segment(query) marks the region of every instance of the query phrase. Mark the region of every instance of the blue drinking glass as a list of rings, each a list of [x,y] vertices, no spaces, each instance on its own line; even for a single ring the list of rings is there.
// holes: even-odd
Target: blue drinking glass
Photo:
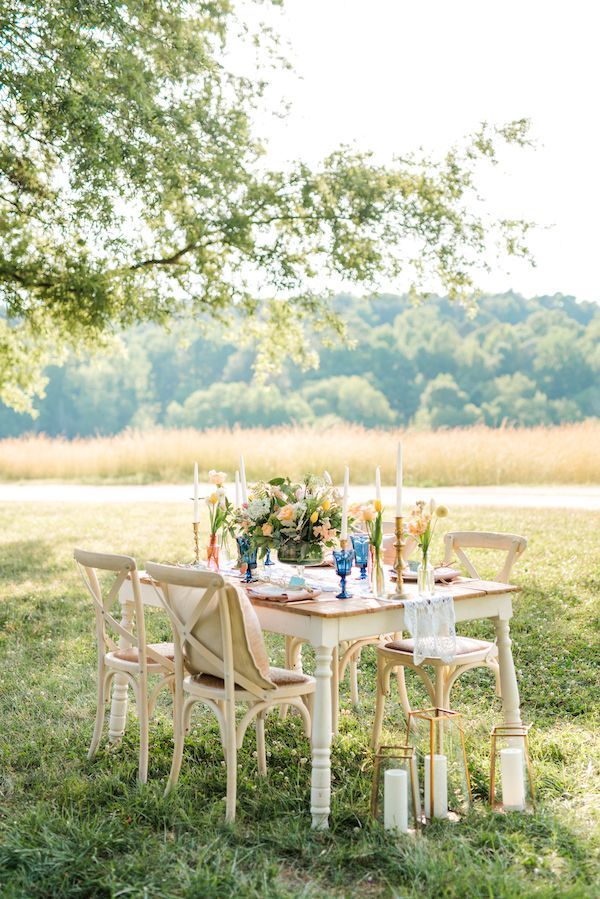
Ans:
[[[367,571],[369,556],[369,538],[367,534],[358,534],[351,537],[354,552],[355,564],[361,568],[360,580],[367,580]]]
[[[346,591],[346,577],[351,573],[354,556],[354,549],[341,549],[339,550],[334,550],[333,554],[336,566],[336,571],[341,581],[341,589],[335,598],[348,598],[352,595]]]
[[[270,548],[267,548],[267,551],[265,557],[265,566],[271,566],[275,564],[271,559]]]
[[[239,550],[241,561],[246,564],[246,572],[244,582],[249,583],[256,579],[253,576],[253,572],[257,567],[257,548],[249,535],[243,535],[236,538]]]

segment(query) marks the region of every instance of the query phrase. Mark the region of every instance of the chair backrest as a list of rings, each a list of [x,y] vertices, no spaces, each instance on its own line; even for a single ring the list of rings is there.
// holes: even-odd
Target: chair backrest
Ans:
[[[146,570],[158,584],[161,598],[171,620],[176,642],[185,659],[186,668],[193,674],[210,674],[223,679],[227,690],[232,690],[235,684],[258,696],[275,687],[269,676],[270,668],[259,621],[249,599],[239,586],[226,583],[219,574],[150,562],[146,562]]]
[[[126,648],[137,648],[141,672],[146,673],[148,656],[164,665],[164,658],[146,646],[145,626],[138,571],[135,560],[130,556],[92,552],[76,548],[74,552],[74,557],[85,585],[92,597],[96,616],[96,631],[99,654]],[[133,599],[133,614],[130,624],[125,624],[114,616],[113,609],[122,585],[127,578],[131,580]],[[114,578],[107,592],[103,593],[98,574],[99,572],[112,573]]]
[[[463,532],[448,532],[445,537],[445,555],[444,564],[449,565],[456,556],[472,577],[480,579],[480,576],[472,561],[464,551],[465,548],[488,550],[504,553],[504,560],[496,578],[497,582],[509,583],[512,568],[522,555],[527,547],[527,539],[522,536],[508,533],[465,531]]]

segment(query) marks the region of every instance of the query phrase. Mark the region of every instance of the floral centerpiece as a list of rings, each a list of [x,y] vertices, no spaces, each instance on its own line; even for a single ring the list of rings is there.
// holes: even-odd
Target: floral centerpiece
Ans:
[[[428,508],[425,501],[418,501],[412,511],[408,526],[408,531],[416,540],[420,550],[422,558],[417,575],[418,591],[424,595],[432,595],[434,588],[434,575],[433,568],[430,562],[430,548],[437,521],[441,518],[447,517],[448,513],[447,507],[442,505],[436,506],[435,501],[431,500]]]
[[[269,548],[276,548],[280,562],[301,565],[317,564],[322,561],[324,548],[334,546],[341,527],[341,506],[339,494],[327,478],[308,474],[302,482],[294,483],[289,478],[277,477],[267,482],[259,482],[253,488],[248,503],[238,510],[237,521],[241,530],[250,537],[262,556]]]

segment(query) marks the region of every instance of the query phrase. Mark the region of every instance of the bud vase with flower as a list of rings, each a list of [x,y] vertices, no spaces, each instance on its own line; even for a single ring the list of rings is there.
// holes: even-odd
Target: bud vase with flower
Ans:
[[[364,522],[369,538],[371,561],[371,591],[375,597],[383,598],[386,594],[385,576],[382,555],[383,527],[383,507],[380,499],[376,499],[359,508],[357,517]]]
[[[224,472],[212,470],[209,473],[209,479],[216,489],[207,497],[206,501],[209,513],[209,542],[207,546],[207,563],[209,570],[219,572],[219,544],[218,537],[220,530],[225,534],[229,526],[229,521],[232,511],[232,506],[225,494],[224,483],[226,476]]]
[[[418,501],[413,509],[408,526],[409,533],[413,536],[417,543],[421,552],[421,559],[417,572],[417,589],[420,596],[430,597],[434,594],[435,584],[435,573],[430,561],[430,552],[432,539],[438,519],[448,516],[448,508],[442,505],[437,506],[432,499],[426,512],[427,506],[426,501]]]

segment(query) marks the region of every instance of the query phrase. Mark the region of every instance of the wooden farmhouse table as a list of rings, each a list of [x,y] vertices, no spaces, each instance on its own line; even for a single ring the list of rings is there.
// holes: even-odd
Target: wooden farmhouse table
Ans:
[[[337,600],[333,593],[325,593],[314,599],[284,604],[269,599],[250,597],[264,631],[300,638],[314,647],[316,662],[315,673],[316,683],[312,735],[311,809],[313,828],[328,828],[331,792],[332,703],[331,698],[332,656],[340,642],[404,631],[403,601],[381,601],[369,596],[353,596],[344,600]],[[517,586],[488,581],[460,578],[450,584],[437,587],[436,592],[453,594],[456,622],[488,619],[493,621],[497,640],[504,724],[521,725],[519,692],[511,648],[509,622],[512,615],[512,595],[520,590]],[[110,740],[118,741],[125,730],[128,692],[127,682],[117,674],[113,691],[110,721]],[[150,579],[141,572],[141,591],[144,604],[162,609],[161,601]],[[125,581],[119,595],[124,623],[127,627],[131,619],[132,591],[130,581]],[[405,594],[416,596],[416,584],[405,584]],[[358,592],[358,581],[351,581],[348,586]],[[334,572],[328,572],[329,581]]]

